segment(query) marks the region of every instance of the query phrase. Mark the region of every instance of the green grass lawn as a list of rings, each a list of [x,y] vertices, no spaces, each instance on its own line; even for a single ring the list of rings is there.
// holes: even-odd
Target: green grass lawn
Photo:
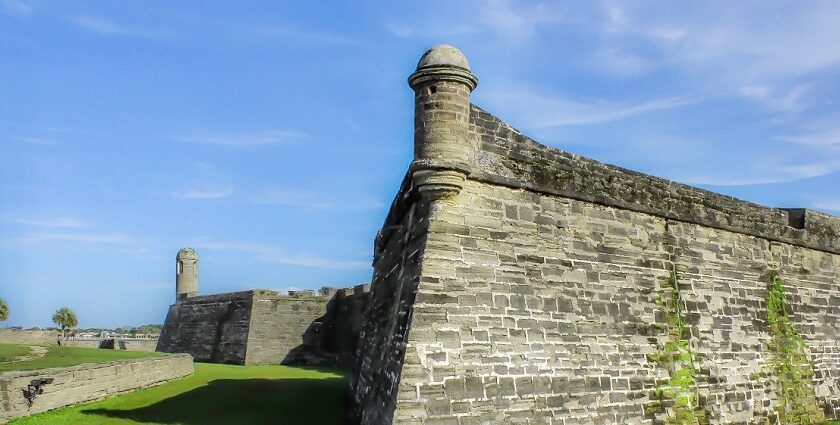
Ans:
[[[93,403],[74,406],[12,421],[9,425],[40,424],[60,425],[79,424],[92,425],[109,424],[161,424],[208,425],[220,424],[339,425],[343,420],[345,391],[347,387],[346,377],[341,371],[320,370],[282,366],[241,366],[195,363],[195,375],[172,382]]]
[[[43,357],[17,362],[0,364],[0,372],[14,370],[29,370],[56,367],[64,367],[76,365],[83,363],[97,363],[110,361],[152,357],[166,355],[162,353],[125,351],[91,348],[67,347],[50,346],[46,347],[48,351]],[[26,348],[24,354],[29,353],[29,347],[9,344],[0,344],[0,357],[3,353]]]
[[[0,344],[0,363],[5,362],[9,362],[19,357],[27,354],[30,352],[30,348],[27,346],[11,344]]]

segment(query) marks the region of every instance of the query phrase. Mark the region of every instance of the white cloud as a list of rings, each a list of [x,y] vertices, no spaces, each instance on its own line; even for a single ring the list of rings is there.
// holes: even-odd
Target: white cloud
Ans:
[[[823,210],[829,210],[840,214],[840,199],[831,199],[829,200],[825,200],[817,201],[812,203],[812,208]]]
[[[267,191],[256,194],[251,197],[252,202],[259,204],[276,205],[293,206],[315,208],[330,208],[335,207],[333,203],[323,200],[323,198],[314,193],[287,191]]]
[[[519,83],[508,83],[492,87],[492,92],[485,91],[481,97],[487,104],[508,111],[507,115],[511,121],[528,128],[537,129],[564,126],[594,124],[618,120],[638,115],[681,107],[693,102],[689,99],[676,97],[655,99],[629,104],[622,104],[602,99],[573,100],[562,96],[545,95],[545,91]]]
[[[738,95],[764,104],[781,112],[798,112],[808,107],[809,78],[817,73],[840,66],[840,49],[828,48],[840,41],[840,2],[813,2],[796,8],[789,5],[743,2],[736,5],[727,5],[727,12],[713,2],[692,7],[690,14],[678,3],[667,5],[644,3],[622,9],[614,2],[602,7],[601,16],[593,18],[590,28],[601,28],[599,43],[602,49],[612,47],[624,54],[602,55],[604,59],[596,64],[616,72],[650,70],[667,67],[670,75],[685,79],[686,88],[712,96]],[[644,51],[645,68],[628,66],[623,60],[610,60],[614,57],[623,58],[633,51]],[[621,16],[620,25],[616,24],[616,14]]]
[[[203,200],[220,199],[228,197],[234,193],[234,189],[231,187],[223,187],[225,188],[211,189],[190,189],[172,192],[172,197],[176,199],[195,200]]]
[[[535,36],[541,27],[568,22],[569,18],[565,5],[546,2],[541,2],[534,4],[525,4],[521,2],[502,0],[493,0],[484,2],[473,4],[473,12],[478,23],[495,35],[499,41],[508,44],[522,44],[527,42]]]
[[[739,87],[739,93],[745,98],[763,103],[769,107],[780,111],[791,112],[797,112],[803,110],[805,106],[805,98],[810,88],[810,84],[800,84],[793,87],[786,89],[775,88],[764,85],[747,85]]]
[[[836,128],[828,128],[797,134],[791,134],[779,136],[775,139],[787,141],[802,145],[815,147],[830,148],[836,148],[840,149],[840,125]]]
[[[281,190],[273,190],[256,193],[250,197],[250,201],[257,204],[290,206],[320,209],[338,209],[347,210],[370,209],[382,208],[386,205],[379,200],[371,199],[356,199],[349,201],[338,200],[320,193],[299,191]]]
[[[59,217],[52,219],[43,219],[21,218],[11,218],[6,220],[6,221],[18,224],[30,226],[43,227],[75,228],[87,227],[88,223],[78,219],[66,217]]]
[[[386,29],[395,36],[402,38],[421,38],[434,39],[438,40],[473,33],[477,31],[476,27],[470,24],[450,24],[440,25],[440,23],[430,23],[429,25],[417,26],[406,23],[401,23],[391,22],[386,25]]]
[[[101,35],[112,36],[126,36],[146,38],[160,38],[169,35],[168,31],[156,29],[142,28],[129,26],[106,19],[89,16],[79,16],[72,19],[73,23],[82,28]]]
[[[324,269],[351,270],[369,269],[371,266],[371,262],[359,261],[335,260],[322,257],[302,254],[295,254],[291,255],[282,253],[279,249],[273,246],[267,245],[243,242],[198,242],[192,245],[199,249],[219,250],[228,251],[239,251],[251,253],[256,255],[256,259],[263,262],[301,266]]]
[[[599,67],[608,72],[616,75],[633,76],[644,75],[657,66],[656,63],[647,58],[624,49],[613,46],[609,46],[599,50],[594,56],[594,61]]]
[[[259,35],[277,38],[299,43],[327,45],[336,45],[343,46],[359,44],[359,40],[345,35],[316,31],[312,31],[288,25],[276,26],[262,26],[250,28],[252,31]]]
[[[567,22],[569,18],[566,5],[548,2],[530,3],[502,0],[490,0],[465,3],[465,8],[461,11],[455,3],[442,14],[440,9],[433,8],[424,16],[412,15],[410,20],[386,23],[386,29],[392,34],[401,38],[417,38],[434,40],[435,43],[464,36],[483,33],[491,35],[496,43],[514,46],[524,46],[535,37],[542,28]]]
[[[251,243],[235,242],[221,242],[202,241],[192,245],[196,248],[220,250],[239,251],[248,252],[257,254],[268,253],[274,251],[274,247],[267,245]]]
[[[2,10],[2,13],[11,16],[19,17],[23,17],[30,14],[33,8],[28,4],[21,1],[15,0],[3,0],[0,3],[0,10]]]
[[[309,138],[307,134],[292,131],[282,130],[259,131],[261,132],[239,133],[217,134],[203,134],[192,136],[179,138],[179,140],[195,143],[207,144],[225,146],[254,146],[280,144],[288,144],[299,140]]]
[[[721,186],[737,186],[785,183],[827,175],[835,172],[840,171],[840,160],[833,160],[808,162],[804,161],[796,163],[789,162],[783,163],[761,162],[754,159],[752,164],[746,164],[742,167],[728,168],[717,168],[701,173],[692,173],[688,171],[679,171],[670,178],[689,184],[697,184]]]
[[[19,142],[28,144],[41,145],[55,145],[55,141],[50,139],[41,138],[35,137],[12,137],[12,140]]]
[[[320,257],[300,255],[293,256],[275,255],[267,255],[261,259],[266,262],[326,269],[349,270],[359,270],[370,269],[372,266],[370,261],[339,261]]]
[[[118,233],[112,234],[94,234],[72,233],[34,233],[25,235],[21,237],[7,239],[7,241],[17,243],[34,243],[51,241],[55,241],[79,243],[114,244],[130,244],[138,241],[127,235]]]

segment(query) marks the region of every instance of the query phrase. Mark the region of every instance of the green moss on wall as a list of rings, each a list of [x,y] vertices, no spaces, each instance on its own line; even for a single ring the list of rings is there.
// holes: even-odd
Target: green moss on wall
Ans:
[[[678,273],[674,267],[667,282],[660,290],[658,304],[664,311],[668,338],[659,351],[648,355],[648,360],[655,364],[657,368],[664,369],[668,374],[668,380],[657,380],[654,395],[659,402],[659,406],[652,406],[657,412],[665,414],[665,422],[671,424],[709,424],[705,410],[699,405],[697,392],[695,356],[691,347],[691,331],[685,320],[684,303],[680,294]],[[649,409],[648,413],[656,413]]]
[[[806,342],[794,327],[789,317],[785,302],[785,292],[782,281],[776,270],[771,270],[767,304],[767,319],[770,337],[768,348],[772,355],[770,381],[776,384],[780,396],[778,409],[779,419],[782,424],[811,424],[820,423],[826,419],[817,405],[811,383],[813,374],[813,369],[806,352]]]

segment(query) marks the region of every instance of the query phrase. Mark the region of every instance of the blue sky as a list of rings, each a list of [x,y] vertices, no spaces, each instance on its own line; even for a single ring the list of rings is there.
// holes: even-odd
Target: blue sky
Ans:
[[[412,96],[405,80],[426,48],[445,41],[464,51],[480,81],[472,100],[542,143],[610,163],[773,206],[807,207],[840,214],[840,2],[633,2],[634,7],[608,2],[425,2],[232,2],[55,2],[0,0],[0,296],[11,304],[9,325],[46,326],[54,310],[67,305],[78,313],[81,326],[111,326],[161,322],[174,296],[174,257],[179,247],[192,246],[201,254],[201,293],[260,288],[314,288],[368,282],[373,240],[412,156]]]

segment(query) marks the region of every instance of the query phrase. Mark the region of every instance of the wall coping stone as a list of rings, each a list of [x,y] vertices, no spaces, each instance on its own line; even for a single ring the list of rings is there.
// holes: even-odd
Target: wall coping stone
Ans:
[[[16,371],[6,371],[0,373],[0,379],[11,378],[16,378],[54,374],[84,370],[89,370],[101,368],[105,368],[116,365],[143,362],[148,362],[158,360],[170,359],[180,357],[189,357],[192,361],[192,355],[184,353],[174,353],[161,356],[157,356],[141,358],[128,359],[105,362],[91,362],[78,364],[73,366],[39,369]]]
[[[836,254],[840,254],[840,218],[812,210],[772,208],[601,162],[540,144],[476,105],[471,104],[470,132],[479,146],[476,155],[476,170],[467,178],[470,180],[563,197],[652,215],[668,219],[711,227]]]

